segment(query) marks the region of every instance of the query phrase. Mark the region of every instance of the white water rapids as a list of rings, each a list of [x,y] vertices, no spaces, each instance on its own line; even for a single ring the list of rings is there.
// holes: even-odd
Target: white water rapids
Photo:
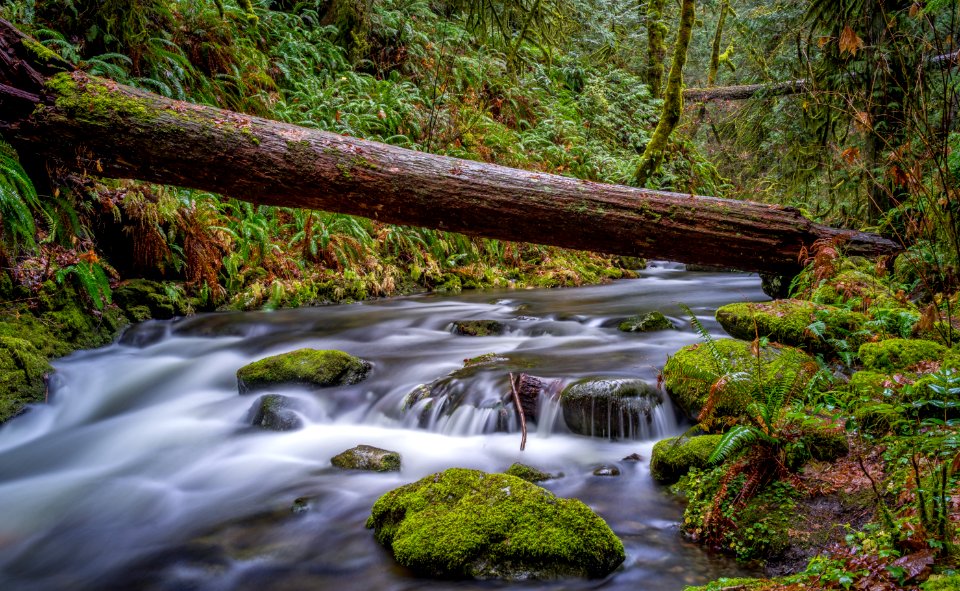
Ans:
[[[487,589],[491,588],[672,590],[745,571],[682,540],[677,528],[682,506],[649,478],[648,459],[655,439],[682,432],[669,406],[655,411],[653,423],[635,439],[614,441],[569,434],[555,406],[542,404],[540,422],[531,430],[525,452],[519,452],[519,427],[511,417],[506,432],[495,432],[497,405],[509,388],[503,368],[479,371],[463,388],[460,406],[424,421],[402,407],[407,393],[462,367],[464,359],[492,352],[507,355],[529,374],[566,383],[585,377],[644,379],[653,384],[668,355],[698,340],[678,306],[687,303],[714,334],[723,334],[712,318],[714,308],[727,302],[765,299],[754,275],[685,272],[681,267],[665,265],[645,270],[640,279],[578,289],[484,292],[452,296],[419,296],[348,305],[260,313],[212,314],[133,326],[112,346],[77,353],[55,362],[51,400],[0,427],[0,590],[196,589],[201,590],[326,589]],[[500,472],[517,460],[564,477],[544,483],[558,495],[580,498],[605,518],[627,547],[627,561],[602,581],[563,580],[511,584],[423,580],[397,566],[363,526],[371,506],[381,493],[454,465]],[[281,434],[250,427],[250,409],[257,397],[237,395],[236,369],[259,358],[304,347],[344,350],[374,364],[369,378],[355,386],[284,393],[298,399],[306,427]],[[381,474],[341,471],[332,467],[329,458],[361,443],[401,452],[404,466],[399,473]],[[652,309],[664,312],[680,330],[638,334],[618,332],[617,321]],[[495,318],[508,327],[502,336],[470,337],[451,333],[452,321]],[[616,478],[592,475],[599,465],[617,465],[623,473]],[[644,457],[639,463],[621,460],[634,452]]]

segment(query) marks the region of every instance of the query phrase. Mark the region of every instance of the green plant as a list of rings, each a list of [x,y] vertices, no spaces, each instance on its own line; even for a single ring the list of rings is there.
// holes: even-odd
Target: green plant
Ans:
[[[95,309],[100,310],[112,302],[112,293],[106,269],[94,253],[89,252],[80,256],[80,260],[57,270],[55,277],[58,284],[63,284],[68,277],[75,277],[84,293],[93,305]]]
[[[40,209],[40,201],[33,183],[19,162],[13,149],[0,138],[0,225],[0,239],[3,251],[0,255],[15,256],[25,250],[29,251],[36,247],[35,236],[34,210]]]

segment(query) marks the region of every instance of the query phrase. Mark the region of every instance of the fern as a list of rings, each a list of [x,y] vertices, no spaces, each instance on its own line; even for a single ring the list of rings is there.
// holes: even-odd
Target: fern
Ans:
[[[100,263],[91,261],[82,261],[62,268],[56,272],[55,277],[58,284],[63,284],[66,279],[71,276],[76,278],[84,292],[97,310],[101,310],[107,305],[112,303],[112,293],[109,283],[109,279],[104,268]]]
[[[736,425],[725,433],[708,459],[708,464],[713,464],[722,463],[735,454],[745,448],[756,443],[760,440],[762,435],[755,427],[744,425]]]
[[[36,229],[32,212],[40,207],[40,201],[33,183],[19,162],[13,149],[0,139],[0,224],[0,235],[4,248],[16,255],[23,251],[31,251],[36,248],[35,235]]]

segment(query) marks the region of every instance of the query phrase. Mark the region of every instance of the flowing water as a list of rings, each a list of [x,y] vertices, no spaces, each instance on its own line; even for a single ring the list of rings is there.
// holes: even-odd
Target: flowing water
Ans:
[[[123,589],[175,590],[356,589],[383,591],[425,587],[458,590],[499,588],[673,590],[719,577],[745,574],[740,567],[684,541],[678,531],[682,505],[649,477],[648,461],[654,440],[684,431],[668,402],[631,438],[614,441],[569,434],[555,404],[545,397],[523,453],[519,451],[519,428],[513,415],[501,411],[509,385],[505,366],[484,366],[456,381],[448,380],[449,403],[403,410],[409,392],[461,368],[465,359],[492,352],[507,356],[512,369],[565,384],[584,377],[640,378],[653,383],[668,355],[697,340],[679,306],[687,303],[712,333],[723,334],[712,318],[715,307],[732,301],[764,300],[756,276],[686,272],[678,265],[663,264],[643,271],[640,279],[578,289],[483,292],[451,296],[417,296],[358,304],[271,312],[216,314],[132,326],[114,345],[57,360],[49,405],[38,407],[0,428],[0,590]],[[452,466],[501,471],[517,460],[563,476],[544,484],[558,495],[582,499],[608,521],[627,549],[626,563],[603,581],[565,580],[510,584],[423,580],[397,566],[363,526],[371,505],[383,492]],[[297,431],[271,432],[249,426],[255,395],[238,396],[235,370],[254,360],[304,347],[344,350],[374,364],[369,378],[356,385],[313,392],[292,390],[305,425]],[[332,467],[329,458],[360,443],[400,451],[404,466],[399,473],[344,472]],[[617,321],[652,309],[664,312],[680,330],[642,334],[618,332]],[[501,336],[471,337],[453,334],[452,321],[495,318],[508,327]],[[619,466],[621,476],[594,476],[592,470],[603,464]],[[642,461],[623,460],[637,452]]]

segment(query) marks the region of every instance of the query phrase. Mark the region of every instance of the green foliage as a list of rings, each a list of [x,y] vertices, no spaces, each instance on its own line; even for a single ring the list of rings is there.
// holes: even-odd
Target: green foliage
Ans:
[[[58,284],[63,284],[68,277],[72,277],[76,279],[79,285],[96,310],[101,310],[113,301],[108,274],[100,262],[91,260],[82,260],[58,269],[55,275]]]
[[[0,249],[0,255],[16,256],[22,252],[33,250],[36,246],[34,235],[36,230],[34,222],[34,212],[40,208],[40,201],[33,183],[19,162],[13,149],[0,138],[0,225]]]

